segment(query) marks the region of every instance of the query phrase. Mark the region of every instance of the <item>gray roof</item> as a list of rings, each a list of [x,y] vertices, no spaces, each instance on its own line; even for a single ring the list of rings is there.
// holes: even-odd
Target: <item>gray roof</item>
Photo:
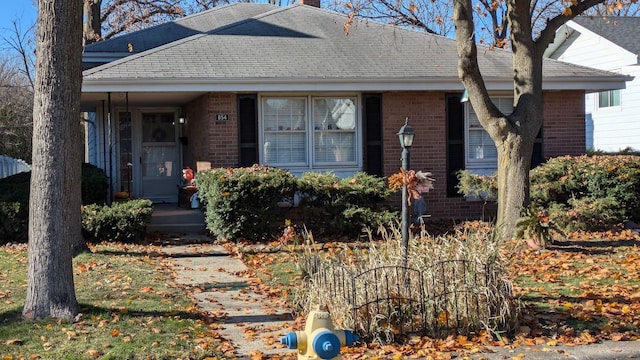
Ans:
[[[118,53],[138,53],[178,40],[206,32],[238,22],[252,16],[279,8],[270,4],[258,4],[236,3],[218,7],[169,22],[154,26],[145,29],[87,45],[84,50],[85,53],[107,52]],[[132,44],[133,50],[129,50],[128,44]]]
[[[347,35],[343,27],[347,19],[344,15],[305,5],[296,5],[275,9],[253,4],[235,8],[228,6],[208,14],[227,21],[207,32],[199,33],[84,71],[84,91],[99,91],[98,87],[89,89],[90,84],[111,84],[110,91],[123,90],[116,87],[126,83],[137,85],[181,84],[180,89],[185,90],[189,84],[198,84],[198,90],[213,91],[218,84],[263,83],[306,83],[308,89],[325,82],[340,82],[351,85],[351,90],[364,90],[354,85],[361,82],[394,83],[378,90],[393,90],[428,89],[433,83],[433,90],[462,90],[457,71],[457,53],[455,40],[439,36],[364,20],[355,20]],[[624,76],[546,59],[544,65],[545,83],[556,83],[555,88],[572,88],[566,84],[573,83],[576,89],[585,89],[584,81],[620,81]],[[479,62],[487,85],[500,83],[503,90],[511,89],[513,80],[512,60],[510,52],[498,49],[479,48]],[[142,47],[135,42],[139,34],[135,33],[122,38],[136,49]],[[225,14],[230,9],[247,11],[246,16],[235,13],[235,21]]]
[[[600,36],[637,55],[640,55],[640,17],[600,17],[580,16],[573,19],[573,21]]]

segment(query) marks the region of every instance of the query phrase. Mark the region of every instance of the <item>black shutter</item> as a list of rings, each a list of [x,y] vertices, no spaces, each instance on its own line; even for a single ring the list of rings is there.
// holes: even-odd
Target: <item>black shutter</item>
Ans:
[[[238,105],[239,147],[240,167],[247,167],[252,165],[258,163],[258,123],[257,100],[257,95],[253,94],[246,95],[238,95]]]
[[[544,162],[543,151],[543,127],[541,127],[534,141],[531,163],[531,167],[532,169]]]
[[[464,104],[460,102],[462,96],[458,94],[446,94],[446,130],[447,142],[446,146],[447,156],[447,162],[446,166],[447,176],[447,197],[458,197],[463,196],[458,193],[457,188],[458,183],[457,172],[465,168],[465,150],[464,135],[465,131],[464,122]]]
[[[382,94],[363,94],[363,101],[364,145],[364,171],[371,175],[384,176],[383,171],[383,150],[382,127]]]

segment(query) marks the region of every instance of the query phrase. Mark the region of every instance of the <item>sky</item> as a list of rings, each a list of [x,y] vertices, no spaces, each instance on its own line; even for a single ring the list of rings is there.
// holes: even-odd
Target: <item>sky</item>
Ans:
[[[18,20],[23,31],[36,22],[37,15],[37,11],[36,7],[32,5],[32,0],[2,0],[2,9],[0,12],[0,34],[5,37],[11,36],[13,27],[12,21],[17,19]]]

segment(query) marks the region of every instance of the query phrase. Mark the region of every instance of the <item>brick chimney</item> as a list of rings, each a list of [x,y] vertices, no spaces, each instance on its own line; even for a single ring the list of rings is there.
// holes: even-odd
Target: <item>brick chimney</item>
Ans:
[[[302,4],[316,7],[320,8],[320,0],[299,0],[299,3]]]

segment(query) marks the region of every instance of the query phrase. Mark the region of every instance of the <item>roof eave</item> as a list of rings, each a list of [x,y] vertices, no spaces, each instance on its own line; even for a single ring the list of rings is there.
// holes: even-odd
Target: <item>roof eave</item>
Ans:
[[[184,91],[211,92],[253,92],[276,91],[463,91],[463,86],[459,79],[447,77],[438,78],[434,77],[413,77],[409,78],[378,78],[374,79],[358,78],[292,78],[284,79],[262,78],[222,79],[165,79],[157,78],[139,79],[135,78],[83,79],[82,92],[180,92]],[[589,92],[606,90],[623,89],[626,81],[631,81],[633,77],[622,75],[583,78],[577,77],[563,77],[545,78],[543,84],[543,90],[585,90]],[[514,87],[511,79],[486,77],[485,82],[489,91],[511,91]]]

